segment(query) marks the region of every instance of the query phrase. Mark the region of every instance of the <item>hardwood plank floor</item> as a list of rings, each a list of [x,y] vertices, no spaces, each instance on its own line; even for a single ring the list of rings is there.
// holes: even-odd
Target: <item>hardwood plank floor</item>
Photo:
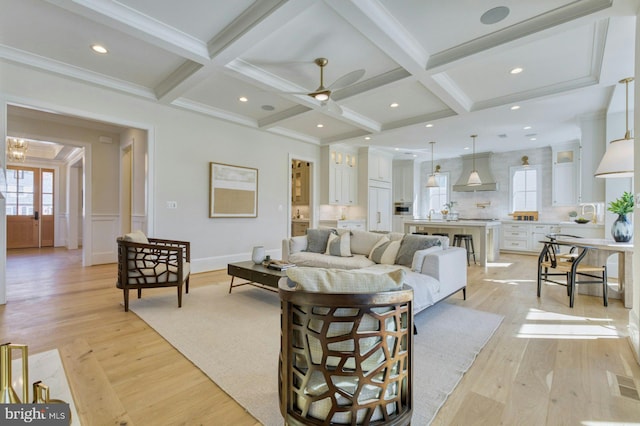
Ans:
[[[504,321],[437,415],[433,425],[570,425],[588,422],[640,422],[640,367],[634,359],[627,341],[628,310],[617,300],[610,299],[609,307],[603,307],[601,297],[578,295],[574,309],[569,309],[565,287],[546,285],[540,300],[536,296],[536,257],[503,253],[499,264],[487,267],[470,266],[466,302],[458,294],[449,299],[450,303],[504,315]],[[83,424],[194,425],[259,425],[257,421],[136,315],[123,312],[121,291],[115,288],[115,264],[81,268],[81,252],[63,249],[9,250],[7,261],[8,304],[0,307],[0,340],[28,344],[31,354],[56,348],[61,350]],[[226,270],[193,275],[191,285],[195,287],[214,283],[229,284]],[[97,376],[111,389],[100,389],[107,396],[103,398],[83,390],[91,389]],[[264,291],[251,286],[236,291]],[[175,291],[171,289],[153,289],[148,292]],[[189,296],[185,296],[183,303],[189,303]]]

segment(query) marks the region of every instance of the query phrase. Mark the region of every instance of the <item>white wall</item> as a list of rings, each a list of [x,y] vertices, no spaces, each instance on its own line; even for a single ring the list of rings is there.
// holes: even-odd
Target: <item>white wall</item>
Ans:
[[[281,239],[286,236],[289,219],[287,215],[289,175],[288,155],[317,159],[319,165],[319,147],[149,101],[117,93],[12,64],[0,63],[3,77],[0,81],[0,97],[7,101],[119,124],[129,127],[145,129],[149,132],[149,151],[148,155],[150,203],[147,207],[150,225],[149,234],[153,236],[190,240],[192,245],[193,271],[199,271],[226,267],[228,261],[249,259],[253,245],[264,245],[270,254],[279,255]],[[249,219],[212,219],[208,218],[209,188],[209,162],[218,162],[257,168],[259,172],[258,217]],[[93,174],[92,184],[102,188],[106,183],[96,176],[104,175],[112,187],[118,188],[118,173],[112,173],[104,161]],[[118,196],[108,196],[93,203],[103,211],[118,212]],[[166,209],[166,201],[177,201],[178,209]],[[101,192],[93,188],[93,198],[102,198]],[[93,158],[101,158],[102,152],[93,152]],[[104,153],[107,160],[112,161],[112,153]],[[117,231],[109,243],[114,244]]]

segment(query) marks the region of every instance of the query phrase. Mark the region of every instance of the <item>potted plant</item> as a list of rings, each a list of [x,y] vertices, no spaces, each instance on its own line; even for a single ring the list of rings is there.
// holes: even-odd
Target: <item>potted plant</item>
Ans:
[[[608,211],[617,214],[618,218],[613,223],[611,231],[613,239],[617,242],[626,242],[630,241],[633,235],[633,228],[626,214],[633,212],[634,202],[634,198],[632,193],[625,191],[620,198],[609,203]]]

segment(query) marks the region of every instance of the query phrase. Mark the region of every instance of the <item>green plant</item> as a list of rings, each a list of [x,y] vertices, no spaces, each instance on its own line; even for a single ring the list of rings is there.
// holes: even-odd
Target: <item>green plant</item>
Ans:
[[[620,198],[616,200],[609,203],[608,211],[620,215],[624,215],[633,211],[634,203],[634,198],[632,193],[625,191]]]

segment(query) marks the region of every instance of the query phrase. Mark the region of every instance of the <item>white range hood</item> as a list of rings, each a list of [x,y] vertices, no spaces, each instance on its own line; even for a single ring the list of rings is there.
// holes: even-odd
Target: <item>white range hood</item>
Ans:
[[[463,162],[463,168],[462,173],[457,183],[453,187],[454,192],[492,191],[498,191],[498,185],[491,171],[491,152],[487,152],[483,153],[475,153],[475,169],[478,173],[482,184],[478,186],[468,186],[467,181],[471,172],[473,171],[474,155],[465,155],[461,157]]]

